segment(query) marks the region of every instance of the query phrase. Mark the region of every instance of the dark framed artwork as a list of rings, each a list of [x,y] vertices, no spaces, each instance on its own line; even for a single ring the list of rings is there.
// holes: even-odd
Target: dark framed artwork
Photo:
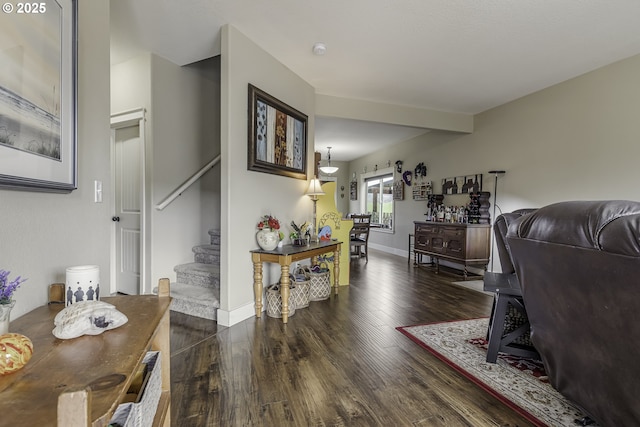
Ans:
[[[357,182],[355,181],[351,181],[350,184],[350,200],[355,201],[357,200],[358,186]]]
[[[43,191],[67,193],[77,188],[77,102],[76,98],[77,70],[77,0],[49,0],[36,3],[6,3],[0,16],[0,38],[3,42],[0,52],[0,187],[18,190]]]
[[[477,175],[461,176],[450,178],[444,178],[442,181],[442,194],[467,194],[482,191],[482,174],[475,174]]]
[[[249,83],[248,90],[248,103],[249,107],[248,116],[248,170],[274,174],[300,179],[307,179],[307,125],[308,119],[306,115],[279,100]]]

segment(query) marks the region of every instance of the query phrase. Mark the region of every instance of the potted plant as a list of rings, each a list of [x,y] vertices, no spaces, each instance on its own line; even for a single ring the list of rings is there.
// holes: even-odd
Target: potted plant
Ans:
[[[305,232],[306,232],[308,228],[308,224],[306,222],[299,226],[297,226],[292,220],[291,225],[294,231],[290,233],[289,237],[290,237],[293,246],[305,246],[308,242],[305,236]]]

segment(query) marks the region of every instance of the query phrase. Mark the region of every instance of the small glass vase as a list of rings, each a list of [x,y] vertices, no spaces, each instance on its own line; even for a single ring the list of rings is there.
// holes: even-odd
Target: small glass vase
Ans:
[[[12,300],[8,303],[0,303],[0,335],[9,333],[10,313],[16,302]]]

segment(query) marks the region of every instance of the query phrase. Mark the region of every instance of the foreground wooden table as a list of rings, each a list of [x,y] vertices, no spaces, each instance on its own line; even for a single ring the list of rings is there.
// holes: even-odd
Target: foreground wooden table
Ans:
[[[340,252],[342,243],[337,241],[324,241],[326,242],[312,243],[306,246],[301,246],[285,245],[281,248],[276,249],[269,251],[258,249],[250,251],[252,255],[254,278],[255,303],[256,317],[261,317],[263,304],[262,302],[263,288],[262,262],[278,263],[281,267],[280,289],[283,303],[282,312],[282,319],[283,323],[287,323],[289,314],[289,288],[290,282],[289,277],[290,267],[291,263],[305,259],[313,258],[326,253],[334,252],[334,284],[335,294],[338,294],[340,268],[339,264]]]
[[[162,393],[153,426],[170,426],[170,354],[169,279],[161,279],[159,296],[154,295],[109,297],[101,299],[113,305],[128,317],[128,322],[120,327],[95,336],[84,336],[68,340],[57,339],[52,333],[54,316],[63,309],[64,305],[50,305],[40,307],[10,323],[10,331],[28,336],[33,342],[34,354],[25,367],[16,372],[0,377],[0,426],[46,426],[71,427],[106,426],[117,407],[124,397],[136,370],[149,349],[161,351]]]

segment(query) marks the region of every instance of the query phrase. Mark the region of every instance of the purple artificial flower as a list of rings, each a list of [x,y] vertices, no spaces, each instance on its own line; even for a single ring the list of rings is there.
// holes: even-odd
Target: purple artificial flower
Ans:
[[[10,282],[9,279],[10,272],[0,268],[0,304],[7,304],[11,302],[13,294],[16,290],[26,279],[22,279],[21,276],[18,276]]]

